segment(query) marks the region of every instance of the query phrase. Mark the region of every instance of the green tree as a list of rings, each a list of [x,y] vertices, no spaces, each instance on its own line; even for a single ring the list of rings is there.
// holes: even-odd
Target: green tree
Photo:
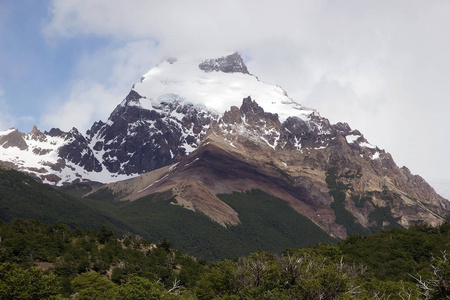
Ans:
[[[104,244],[113,239],[115,239],[114,235],[112,231],[103,226],[102,226],[98,235],[98,240],[100,244]]]
[[[164,287],[161,283],[152,281],[148,279],[133,275],[129,275],[131,276],[127,276],[126,282],[120,286],[119,291],[119,295],[120,299],[135,299],[137,300],[142,299],[147,299],[151,300],[155,299],[160,299],[165,292]]]
[[[165,253],[169,253],[171,249],[172,245],[172,244],[168,239],[164,237],[157,246],[162,248],[167,252]]]
[[[237,272],[237,267],[235,262],[228,260],[223,260],[225,261],[218,262],[211,266],[211,269],[201,277],[194,290],[196,295],[200,299],[211,299],[215,297],[222,297],[228,295],[232,295],[237,293],[237,289],[238,281],[236,276]]]
[[[50,299],[59,294],[60,288],[56,276],[52,274],[47,275],[41,270],[34,267],[27,268],[23,268],[17,265],[9,263],[0,264],[0,299]]]
[[[75,293],[75,299],[85,300],[92,299],[118,299],[118,289],[113,282],[103,277],[97,273],[83,273],[77,277],[72,280],[71,284],[72,288]]]

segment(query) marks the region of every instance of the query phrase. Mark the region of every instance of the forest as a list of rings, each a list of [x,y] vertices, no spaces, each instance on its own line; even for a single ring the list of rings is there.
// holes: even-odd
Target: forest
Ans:
[[[10,222],[0,222],[0,299],[268,299],[450,299],[450,269],[449,254],[445,251],[450,248],[450,222],[435,228],[425,225],[416,225],[408,229],[397,228],[370,235],[353,235],[335,245],[320,244],[313,247],[285,250],[280,253],[266,252],[255,252],[248,256],[222,260],[209,261],[182,253],[168,240],[151,241],[129,232],[119,237],[106,227],[95,230],[91,229],[73,228],[61,223],[45,224],[35,220],[15,219]]]

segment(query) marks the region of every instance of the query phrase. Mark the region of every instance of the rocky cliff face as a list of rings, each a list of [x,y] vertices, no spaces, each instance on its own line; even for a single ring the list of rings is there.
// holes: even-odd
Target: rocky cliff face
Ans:
[[[187,104],[180,103],[174,94],[172,99],[167,95],[167,100],[149,109],[143,109],[140,102],[144,98],[135,91],[131,91],[124,101],[113,111],[107,123],[96,123],[87,133],[90,144],[96,156],[110,173],[125,174],[141,174],[176,162],[197,148],[198,144],[205,134],[212,120],[217,117],[213,112]]]
[[[268,165],[276,169],[289,185],[294,188],[303,188],[309,196],[300,195],[290,192],[291,196],[306,204],[313,213],[309,216],[339,237],[352,233],[371,232],[395,226],[408,226],[423,221],[435,225],[439,224],[448,213],[450,206],[448,201],[440,196],[419,176],[411,174],[407,168],[399,168],[388,153],[370,144],[359,131],[353,130],[345,123],[331,125],[328,120],[313,113],[306,120],[292,116],[281,124],[276,114],[267,113],[254,101],[247,97],[239,109],[234,106],[220,121],[211,125],[211,135],[215,135],[215,140],[234,153],[238,153],[244,161],[250,161],[262,168]]]

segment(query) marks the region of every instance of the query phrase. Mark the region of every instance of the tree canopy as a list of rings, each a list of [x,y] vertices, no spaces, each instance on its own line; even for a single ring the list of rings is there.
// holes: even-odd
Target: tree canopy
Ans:
[[[393,229],[368,236],[354,235],[336,245],[319,245],[314,247],[286,250],[280,254],[263,251],[254,253],[246,257],[210,262],[184,254],[172,248],[172,243],[165,238],[155,243],[128,232],[121,237],[117,237],[106,227],[95,230],[72,229],[61,223],[46,225],[34,220],[16,219],[9,223],[0,222],[0,299],[7,299],[256,299],[450,299],[450,261],[447,251],[450,247],[450,224],[446,223],[436,228],[418,224],[408,229]]]

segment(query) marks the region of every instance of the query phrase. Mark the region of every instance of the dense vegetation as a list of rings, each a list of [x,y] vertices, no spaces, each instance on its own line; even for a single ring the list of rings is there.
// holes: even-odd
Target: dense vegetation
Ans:
[[[97,199],[88,202],[96,208],[100,206],[115,218],[133,228],[134,232],[147,238],[158,240],[165,237],[172,241],[176,241],[175,247],[186,253],[212,260],[242,256],[258,250],[271,251],[281,253],[285,248],[311,246],[320,243],[332,243],[336,242],[333,238],[304,216],[299,214],[285,202],[259,190],[253,190],[248,192],[218,195],[220,199],[239,212],[240,224],[226,228],[212,221],[205,215],[191,211],[175,204],[176,199],[155,194],[131,202],[101,201]]]
[[[189,254],[211,260],[230,258],[247,255],[258,250],[262,250],[280,253],[286,248],[312,246],[318,243],[335,243],[336,241],[314,223],[296,212],[285,202],[259,190],[254,190],[244,193],[234,193],[230,195],[219,195],[220,199],[227,203],[237,211],[242,222],[237,226],[224,227],[214,222],[205,215],[188,210],[176,205],[176,201],[169,193],[151,195],[132,202],[128,201],[120,202],[115,200],[115,195],[102,188],[102,193],[93,194],[90,199],[79,197],[90,190],[90,186],[78,184],[62,187],[58,191],[46,185],[37,182],[30,177],[20,172],[0,168],[0,218],[8,222],[16,218],[37,219],[47,224],[58,222],[70,225],[71,229],[80,226],[84,229],[107,227],[120,237],[126,232],[132,232],[148,239],[159,240],[165,237],[174,242],[177,249]]]
[[[114,232],[119,233],[130,229],[129,227],[98,209],[88,205],[79,199],[60,192],[47,185],[38,182],[31,177],[15,170],[0,168],[0,218],[8,222],[13,220],[14,218],[37,219],[45,223],[62,222],[73,227],[80,225],[86,228],[99,228],[103,225],[113,230]]]
[[[425,225],[417,225],[409,229],[395,229],[368,236],[354,235],[334,246],[322,245],[311,248],[289,249],[279,255],[271,252],[256,252],[249,256],[209,263],[173,250],[170,242],[163,238],[155,244],[138,236],[128,233],[119,239],[107,227],[96,230],[71,229],[66,225],[59,223],[47,225],[31,220],[16,219],[9,223],[0,222],[0,299],[62,299],[71,297],[75,299],[450,299],[450,263],[445,251],[450,248],[450,224],[446,223],[436,229]]]

